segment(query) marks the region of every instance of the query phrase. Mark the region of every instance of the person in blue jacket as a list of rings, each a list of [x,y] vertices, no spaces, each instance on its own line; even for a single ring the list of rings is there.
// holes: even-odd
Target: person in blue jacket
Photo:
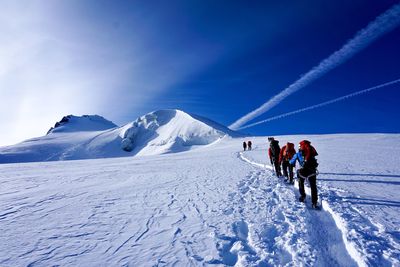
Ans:
[[[317,203],[318,198],[316,182],[317,171],[316,168],[318,165],[315,160],[315,156],[318,155],[315,149],[311,149],[306,147],[300,147],[298,151],[289,162],[291,165],[295,165],[297,160],[301,167],[297,172],[299,187],[300,196],[299,201],[304,202],[306,195],[305,191],[304,186],[305,179],[308,179],[310,185],[311,191],[312,204],[313,208],[318,208]],[[307,151],[311,151],[309,150],[313,150],[316,152],[308,152],[308,161],[307,158]]]
[[[299,148],[299,150],[293,157],[289,162],[290,164],[294,166],[296,165],[296,161],[298,160],[301,167],[305,166],[304,165],[304,158],[302,154],[302,152]]]

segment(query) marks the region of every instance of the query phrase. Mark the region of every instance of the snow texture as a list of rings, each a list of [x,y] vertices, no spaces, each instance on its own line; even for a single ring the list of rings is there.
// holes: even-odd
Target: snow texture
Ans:
[[[309,139],[319,152],[319,168],[318,185],[321,211],[310,208],[309,189],[305,203],[298,202],[298,189],[274,176],[268,163],[266,137],[252,138],[254,150],[241,152],[242,142],[250,139],[225,137],[217,142],[179,153],[150,156],[50,162],[6,164],[0,164],[0,227],[0,266],[7,266],[265,266],[400,266],[400,216],[399,177],[400,135],[378,134],[355,135],[284,136],[276,138],[283,144],[287,141],[298,142],[303,139]],[[144,131],[152,129],[154,120],[151,116],[137,121],[137,127]],[[128,126],[118,133],[135,136]]]

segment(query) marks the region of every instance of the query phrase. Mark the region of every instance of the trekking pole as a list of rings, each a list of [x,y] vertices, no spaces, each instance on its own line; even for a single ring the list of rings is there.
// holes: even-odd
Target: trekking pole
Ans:
[[[272,167],[273,171],[273,172],[275,175],[276,177],[277,175],[275,166],[275,162],[274,158],[271,162]]]

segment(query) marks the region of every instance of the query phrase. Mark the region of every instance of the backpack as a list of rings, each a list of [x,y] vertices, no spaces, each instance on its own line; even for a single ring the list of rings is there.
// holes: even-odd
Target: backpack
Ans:
[[[283,153],[283,157],[288,160],[289,160],[293,157],[296,152],[294,148],[294,144],[292,143],[287,143],[285,147],[285,149]]]
[[[311,142],[307,140],[304,140],[299,143],[300,144],[300,148],[304,151],[306,151],[311,154],[309,155],[312,159],[313,158],[318,155],[317,151],[316,150],[311,144]]]
[[[271,140],[270,146],[272,154],[274,158],[279,158],[280,151],[279,142],[280,141],[274,140],[272,142]]]
[[[311,169],[313,170],[317,168],[319,164],[318,163],[315,157],[318,155],[318,154],[315,148],[309,144],[308,146],[308,150],[310,154],[310,158],[305,166],[306,168]]]
[[[319,155],[318,154],[315,148],[311,145],[309,145],[310,149],[311,157],[315,157]]]

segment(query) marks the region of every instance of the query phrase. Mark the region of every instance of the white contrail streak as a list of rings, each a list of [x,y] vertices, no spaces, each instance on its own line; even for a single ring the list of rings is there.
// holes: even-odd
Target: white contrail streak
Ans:
[[[316,66],[281,92],[273,97],[257,109],[247,114],[239,119],[228,127],[234,130],[237,129],[251,120],[259,116],[277,105],[287,97],[311,83],[333,69],[346,61],[369,45],[383,35],[399,26],[400,22],[400,4],[396,4],[367,25],[365,28],[356,33],[354,37],[346,42],[341,48],[322,61]]]
[[[389,86],[400,82],[400,78],[392,81],[382,84],[366,89],[349,94],[341,97],[337,98],[318,104],[303,108],[290,112],[289,112],[282,114],[263,120],[238,128],[237,130],[240,130],[248,128],[264,123],[283,118],[306,111],[314,109],[335,103],[353,97],[373,91],[379,89],[383,87]]]

